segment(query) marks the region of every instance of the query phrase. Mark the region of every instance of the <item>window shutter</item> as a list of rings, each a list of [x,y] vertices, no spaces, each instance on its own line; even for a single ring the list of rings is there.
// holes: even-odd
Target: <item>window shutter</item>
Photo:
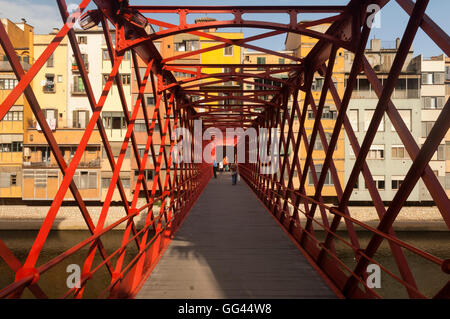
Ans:
[[[97,172],[89,172],[89,189],[96,189],[97,187]]]
[[[2,172],[1,174],[0,172],[0,187],[3,188],[9,188],[10,186],[10,175],[11,174]]]
[[[444,73],[434,73],[434,84],[444,84]]]
[[[90,119],[89,112],[90,111],[84,111],[85,115],[85,128],[86,128],[88,124]]]
[[[445,101],[445,97],[437,97],[437,108],[443,108]]]
[[[73,111],[73,128],[78,128],[78,122],[79,124],[78,117],[78,111]]]
[[[428,109],[431,108],[431,98],[429,97],[425,97],[424,100],[424,108]]]

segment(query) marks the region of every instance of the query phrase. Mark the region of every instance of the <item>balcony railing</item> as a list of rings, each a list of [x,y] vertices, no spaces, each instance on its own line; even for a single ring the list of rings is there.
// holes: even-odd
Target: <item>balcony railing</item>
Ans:
[[[394,99],[416,99],[420,97],[420,93],[418,89],[412,89],[408,90],[394,90],[392,97]],[[371,90],[354,90],[352,96],[352,98],[360,99],[367,98],[372,99],[376,99],[378,98],[375,92]]]
[[[46,161],[35,162],[31,161],[32,162],[23,162],[23,166],[25,166],[29,168],[55,168],[59,166],[56,162]],[[100,168],[101,166],[101,159],[94,159],[96,160],[87,161],[83,161],[79,163],[78,167],[81,168]]]
[[[56,91],[54,82],[48,82],[44,85],[43,86],[43,92],[46,93],[55,93]]]
[[[79,70],[78,65],[76,63],[72,63],[72,72],[77,72],[78,74]],[[89,72],[89,62],[84,62],[85,67],[87,72]]]

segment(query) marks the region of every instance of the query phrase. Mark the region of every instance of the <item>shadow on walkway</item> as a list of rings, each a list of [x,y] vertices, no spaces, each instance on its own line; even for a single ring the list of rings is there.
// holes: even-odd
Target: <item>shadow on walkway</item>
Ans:
[[[218,179],[212,178],[153,272],[138,294],[136,298],[336,298],[334,294],[288,237],[265,209],[242,179],[234,187],[231,182],[231,174],[218,172]]]

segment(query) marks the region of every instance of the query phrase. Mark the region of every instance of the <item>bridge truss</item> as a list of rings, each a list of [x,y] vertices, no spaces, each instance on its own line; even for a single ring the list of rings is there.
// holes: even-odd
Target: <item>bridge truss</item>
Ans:
[[[39,231],[23,263],[4,242],[0,240],[0,255],[14,274],[14,280],[0,290],[0,297],[20,298],[26,288],[37,298],[47,298],[47,293],[40,286],[41,277],[84,248],[89,247],[82,269],[81,286],[69,289],[62,297],[82,298],[100,271],[107,271],[109,277],[100,297],[119,298],[134,296],[151,272],[211,176],[211,165],[192,156],[191,163],[173,163],[172,151],[177,143],[175,132],[178,127],[185,127],[193,134],[195,119],[203,119],[203,131],[210,127],[276,128],[281,132],[279,143],[284,150],[292,148],[292,157],[286,151],[275,174],[267,175],[261,174],[262,161],[258,154],[258,163],[239,163],[240,174],[269,211],[338,296],[348,298],[376,298],[381,296],[366,283],[366,266],[377,263],[385,275],[390,276],[413,298],[450,297],[450,281],[442,282],[442,286],[430,295],[425,295],[417,284],[413,268],[408,262],[407,255],[412,254],[434,265],[429,275],[441,272],[450,275],[450,261],[435,256],[398,238],[392,226],[413,188],[422,179],[433,199],[446,225],[450,228],[450,204],[448,196],[428,164],[448,130],[450,123],[449,100],[444,106],[427,139],[420,148],[390,98],[411,46],[420,27],[448,56],[450,52],[449,36],[425,14],[429,0],[391,0],[401,6],[410,16],[391,69],[383,85],[363,53],[370,35],[368,4],[376,4],[382,9],[390,0],[351,1],[346,6],[269,6],[265,7],[133,6],[125,0],[84,0],[79,4],[80,11],[69,15],[65,0],[56,0],[64,24],[50,44],[26,73],[22,67],[4,27],[0,23],[0,43],[19,82],[0,106],[1,120],[20,96],[24,94],[64,177]],[[74,156],[67,164],[30,84],[33,79],[65,37],[69,40],[93,112]],[[385,207],[366,161],[368,153],[384,115],[389,118],[413,163],[390,205]],[[112,171],[112,178],[98,221],[94,222],[73,178],[94,129],[98,131]],[[96,100],[72,23],[90,4],[97,10],[90,17],[102,26],[112,68],[100,97]],[[56,257],[42,263],[38,262],[65,196],[70,191],[91,233],[88,237]],[[206,70],[219,65],[173,63],[172,61],[227,47],[232,45],[282,57],[293,63],[270,65],[239,64],[227,65],[227,72],[209,74]],[[358,141],[347,116],[349,104],[358,74],[365,74],[379,99],[362,144]],[[100,114],[114,84],[118,88],[127,127],[120,155],[115,159]],[[290,32],[315,38],[319,41],[306,57],[299,58],[249,44],[253,41]],[[218,45],[172,56],[161,56],[153,41],[185,32],[214,40]],[[347,206],[360,173],[362,174],[379,218],[376,228],[352,217]],[[347,182],[340,181],[333,158],[339,135],[343,128],[357,157]],[[341,47],[355,54],[344,95],[340,96],[332,79],[337,52]],[[140,92],[132,108],[127,103],[119,72],[122,61],[129,50]],[[120,175],[128,144],[134,154],[139,174],[132,198],[127,198]],[[238,40],[225,38],[203,31],[209,28],[228,28],[232,27],[266,29],[264,33]],[[327,139],[321,120],[328,93],[332,97],[338,112],[331,138]],[[115,189],[120,193],[125,216],[109,225],[105,225]],[[140,155],[134,131],[135,121],[139,112],[143,112],[147,136],[144,154]],[[124,225],[122,243],[113,252],[105,249],[104,237],[120,225]],[[383,241],[388,243],[396,269],[390,270],[378,261],[375,255]],[[232,20],[189,23],[189,14],[232,14]],[[329,171],[337,196],[337,205],[325,203],[322,192]],[[326,154],[320,174],[316,174],[313,155],[315,140],[320,140]],[[315,72],[325,78],[318,103],[313,97],[311,88]],[[337,252],[337,243],[350,247],[354,254],[354,263],[350,267]],[[155,164],[156,173],[149,190],[144,173],[149,157]],[[254,78],[271,81],[260,90],[242,89]],[[308,110],[312,110],[315,120],[310,138],[306,135],[305,123]],[[265,14],[282,13],[288,18],[284,24],[263,19]],[[175,24],[152,18],[159,14],[177,14],[180,21]],[[328,13],[327,18],[311,21],[299,21],[303,14]],[[314,196],[306,195],[305,186],[309,171],[313,173]],[[156,105],[150,107],[144,97],[145,87],[152,87]],[[216,87],[228,81],[238,82],[242,87],[237,91]],[[356,226],[370,232],[370,240],[363,245]],[[332,23],[326,32],[321,33],[307,28],[326,23]],[[139,228],[134,221],[138,215],[145,216],[145,225]],[[172,72],[182,72],[191,76],[183,80],[177,80]],[[141,188],[145,195],[146,205],[137,206]],[[156,128],[161,140],[159,151],[154,148]],[[301,164],[299,153],[302,146],[307,152],[306,158]],[[145,74],[139,73],[139,59],[146,64]],[[246,14],[258,14],[261,20],[248,20]],[[297,118],[299,123],[298,134],[294,134],[293,126]],[[300,186],[294,187],[294,174],[300,178]],[[290,78],[281,79],[275,75],[287,72]],[[148,31],[148,25],[160,27],[159,31]],[[154,211],[156,201],[162,203],[159,212]],[[337,230],[342,221],[346,236]],[[115,44],[111,37],[111,29],[116,31]],[[318,229],[324,230],[324,238],[318,237]],[[131,260],[124,257],[133,250]],[[299,98],[302,91],[305,99]]]

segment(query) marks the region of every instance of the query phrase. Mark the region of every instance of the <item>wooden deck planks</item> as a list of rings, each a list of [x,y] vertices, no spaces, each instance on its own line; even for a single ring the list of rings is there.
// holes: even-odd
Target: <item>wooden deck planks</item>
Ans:
[[[231,186],[231,177],[227,173],[219,174],[217,179],[212,179],[192,209],[164,255],[138,294],[137,298],[307,298],[336,298],[335,295],[270,215],[243,181],[238,182],[236,186]]]

